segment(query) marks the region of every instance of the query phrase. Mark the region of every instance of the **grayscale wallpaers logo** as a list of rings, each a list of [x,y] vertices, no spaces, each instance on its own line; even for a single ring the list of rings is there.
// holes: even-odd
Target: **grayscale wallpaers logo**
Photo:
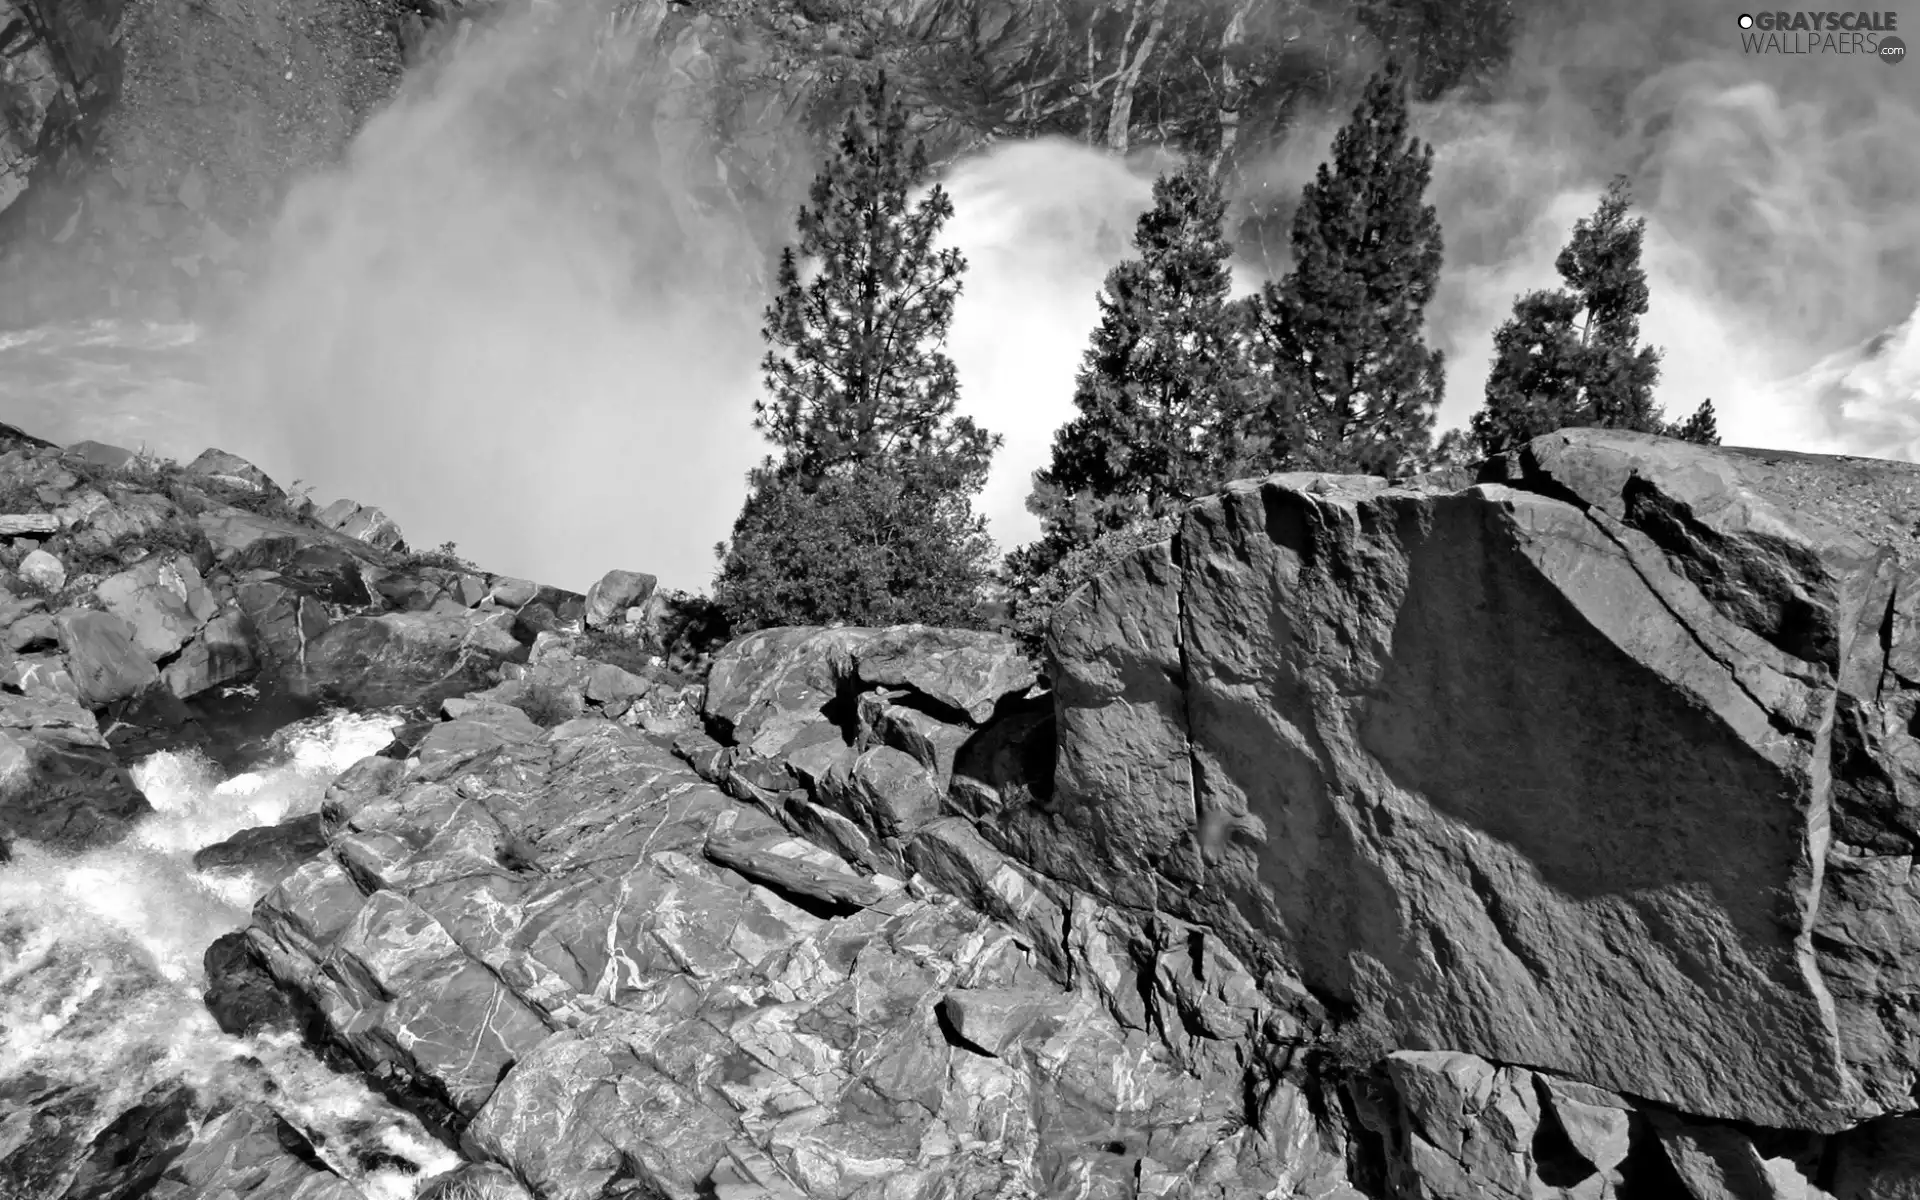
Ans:
[[[1885,63],[1903,62],[1907,50],[1897,32],[1897,12],[1773,11],[1739,15],[1738,19],[1743,51],[1750,54],[1833,54],[1869,56]]]

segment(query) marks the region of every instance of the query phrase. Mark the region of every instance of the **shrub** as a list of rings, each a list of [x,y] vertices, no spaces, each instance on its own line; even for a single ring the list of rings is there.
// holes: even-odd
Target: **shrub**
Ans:
[[[456,543],[450,540],[431,550],[411,552],[398,563],[401,569],[425,567],[450,570],[473,574],[482,574],[480,568],[459,554]]]
[[[1397,1048],[1390,1028],[1383,1015],[1372,1009],[1363,1009],[1339,1027],[1319,1044],[1322,1068],[1331,1074],[1349,1077],[1366,1075]]]
[[[776,626],[845,623],[880,626],[916,622],[947,627],[971,627],[977,621],[978,601],[990,574],[992,544],[964,495],[957,497],[909,471],[864,471],[829,477],[810,490],[803,479],[764,475],[736,523],[715,586],[715,599],[736,634]]]
[[[579,715],[578,705],[568,690],[549,680],[534,679],[528,681],[518,698],[511,703],[523,712],[536,724],[544,728],[553,728]]]
[[[1057,607],[1081,586],[1139,549],[1171,537],[1178,530],[1179,518],[1173,515],[1137,519],[1122,528],[1100,535],[1090,544],[1070,551],[1032,580],[1016,584],[1013,605],[1013,634],[1028,654],[1041,658],[1049,626]]]

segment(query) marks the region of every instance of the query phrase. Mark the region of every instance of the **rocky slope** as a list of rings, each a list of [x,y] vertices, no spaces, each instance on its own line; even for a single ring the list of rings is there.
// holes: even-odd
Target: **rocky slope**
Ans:
[[[117,745],[95,730],[251,654],[256,692],[408,706],[436,717],[338,778],[319,817],[208,849],[208,866],[247,861],[280,879],[245,929],[208,950],[208,1006],[230,1031],[290,1029],[421,1116],[469,1161],[418,1194],[508,1197],[1222,1197],[1909,1198],[1920,1175],[1913,1009],[1912,620],[1920,468],[1575,431],[1544,437],[1474,480],[1274,476],[1193,505],[1175,535],[1093,581],[1058,616],[1044,670],[999,636],[915,627],[766,630],[704,653],[688,603],[651,598],[648,577],[614,571],[585,598],[449,567],[411,565],[303,509],[272,519],[189,492],[274,485],[216,452],[167,482],[209,537],[210,565],[156,552],[12,619],[6,637],[35,668],[7,677],[8,746],[62,743],[106,778]],[[221,1109],[186,1096],[129,1114],[108,1135],[39,1156],[50,1197],[351,1195],[271,1102]],[[3,458],[16,537],[75,555],[75,495],[90,485],[122,521],[157,504],[155,492],[79,481],[86,456],[19,444]],[[138,804],[37,784],[6,794],[16,837],[110,838]],[[191,734],[157,722],[118,750]]]

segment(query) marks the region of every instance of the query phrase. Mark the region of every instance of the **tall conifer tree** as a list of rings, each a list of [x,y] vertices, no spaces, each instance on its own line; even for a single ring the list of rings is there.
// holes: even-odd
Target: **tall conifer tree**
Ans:
[[[851,115],[797,218],[798,243],[785,251],[763,329],[765,394],[755,401],[755,426],[772,440],[776,452],[749,476],[750,495],[721,554],[715,597],[736,629],[829,621],[963,623],[990,571],[991,546],[970,501],[983,487],[998,438],[957,413],[958,373],[943,349],[966,264],[959,251],[937,247],[938,235],[954,208],[937,184],[913,200],[928,170],[923,145],[908,138],[905,108],[880,75],[867,89],[864,107]]]
[[[1248,377],[1242,335],[1244,309],[1230,300],[1229,248],[1222,230],[1225,205],[1218,182],[1203,164],[1193,164],[1156,180],[1153,205],[1138,221],[1134,237],[1135,256],[1109,272],[1098,300],[1100,317],[1075,385],[1076,416],[1056,433],[1050,465],[1036,473],[1028,508],[1042,519],[1043,539],[1013,557],[1013,575],[1033,577],[1069,551],[1134,520],[1162,516],[1183,502],[1217,488],[1248,462]]]
[[[1405,80],[1396,65],[1372,77],[1350,120],[1337,134],[1331,158],[1306,187],[1292,228],[1293,270],[1283,279],[1267,285],[1259,296],[1257,356],[1268,392],[1266,421],[1272,465],[1285,468],[1390,473],[1426,452],[1444,384],[1444,356],[1423,342],[1424,308],[1434,295],[1442,259],[1442,238],[1436,210],[1423,199],[1431,176],[1433,149],[1411,136]]]
[[[1665,434],[1712,445],[1719,441],[1711,400],[1684,422],[1668,425],[1653,394],[1660,376],[1660,350],[1639,343],[1639,320],[1648,311],[1650,295],[1642,260],[1646,219],[1629,217],[1632,199],[1626,178],[1613,179],[1592,216],[1579,220],[1555,264],[1565,286],[1531,292],[1516,299],[1513,316],[1495,333],[1495,362],[1487,383],[1484,407],[1473,417],[1472,430],[1485,454],[1501,453],[1544,433],[1568,426],[1607,427]]]

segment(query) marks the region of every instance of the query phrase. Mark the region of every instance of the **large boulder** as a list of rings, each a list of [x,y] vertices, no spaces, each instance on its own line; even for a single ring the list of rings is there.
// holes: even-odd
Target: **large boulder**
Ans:
[[[352,616],[334,625],[307,645],[300,680],[303,689],[358,706],[373,708],[404,705],[437,706],[441,701],[484,685],[485,670],[504,660],[504,654],[484,649],[493,643],[475,634],[487,629],[485,616],[460,610]]]
[[[1699,447],[1625,432],[1573,431],[1538,439],[1502,469],[1506,481],[1448,493],[1359,478],[1285,475],[1241,484],[1188,510],[1173,540],[1137,552],[1063,604],[1052,630],[1059,738],[1054,792],[1046,806],[1001,813],[1002,837],[1049,874],[1125,905],[1160,909],[1212,927],[1258,969],[1289,967],[1317,992],[1379,1017],[1399,1045],[1441,1047],[1538,1067],[1706,1117],[1830,1132],[1880,1112],[1910,1109],[1920,1071],[1920,896],[1907,868],[1920,828],[1920,748],[1910,725],[1920,698],[1920,587],[1909,530],[1920,467]]]
[[[236,604],[254,631],[253,644],[267,662],[283,668],[304,664],[308,647],[323,635],[333,622],[325,605],[307,588],[283,577],[266,575],[244,582],[236,590]]]
[[[343,498],[316,512],[315,518],[322,525],[346,537],[384,551],[406,552],[407,547],[399,527],[380,509]]]
[[[21,579],[47,592],[56,593],[66,585],[68,571],[59,558],[43,549],[34,549],[25,555],[16,569]]]
[[[608,572],[590,588],[586,598],[585,623],[588,628],[598,629],[621,621],[629,608],[644,606],[655,591],[658,579],[650,574],[616,569]]]
[[[857,693],[879,687],[899,689],[896,702],[917,705],[962,722],[984,722],[1002,701],[1025,692],[1036,683],[1037,669],[1010,638],[997,634],[909,625],[883,629],[788,627],[760,631],[734,641],[716,655],[709,676],[703,714],[740,745],[762,756],[776,755],[805,729],[825,723],[854,724]]]
[[[91,711],[67,699],[0,694],[0,838],[21,838],[64,849],[91,846],[116,840],[136,821],[151,812],[151,807],[109,748]]]
[[[130,568],[104,580],[93,591],[105,609],[132,625],[134,642],[149,659],[156,662],[177,652],[219,609],[189,556],[176,553],[151,555]]]
[[[206,477],[231,487],[260,493],[267,496],[284,499],[287,494],[265,472],[244,458],[216,448],[208,448],[185,466],[188,473]]]
[[[161,670],[161,678],[176,698],[187,699],[217,686],[245,682],[259,670],[260,660],[255,648],[255,630],[245,613],[237,605],[222,612],[207,623],[183,649],[177,658]]]
[[[80,609],[66,609],[58,615],[57,622],[72,676],[84,704],[96,707],[132,697],[159,679],[159,673],[150,657],[137,641],[137,628],[114,613]]]

